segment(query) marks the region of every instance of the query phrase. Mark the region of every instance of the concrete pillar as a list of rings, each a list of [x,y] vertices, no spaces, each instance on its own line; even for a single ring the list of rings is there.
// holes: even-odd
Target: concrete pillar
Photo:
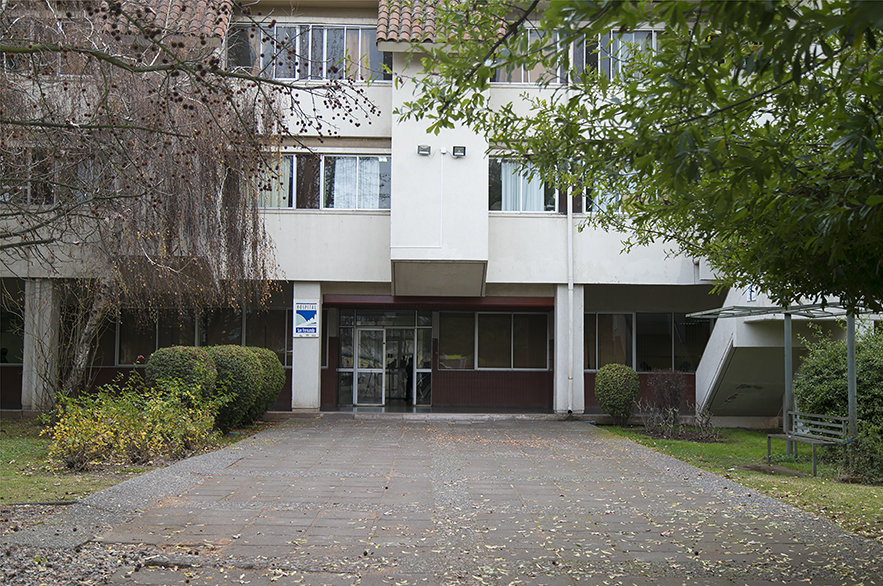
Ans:
[[[573,329],[573,348],[569,347],[570,312],[568,305],[568,286],[564,284],[556,286],[555,299],[554,326],[554,389],[553,410],[557,413],[566,413],[570,404],[573,413],[583,413],[585,409],[584,390],[584,290],[583,285],[575,285],[573,295],[572,323]],[[571,355],[573,359],[572,366],[572,397],[569,378]]]
[[[322,313],[321,296],[321,287],[320,283],[296,282],[293,287],[294,322],[292,326],[292,411],[316,411],[320,408],[321,378],[321,317]],[[297,303],[315,303],[318,314],[318,331],[316,336],[303,336],[298,334],[296,330],[298,324]]]
[[[60,314],[60,301],[51,279],[30,279],[25,281],[25,302],[23,354],[22,395],[22,410],[43,410],[49,408],[53,405],[57,379]]]

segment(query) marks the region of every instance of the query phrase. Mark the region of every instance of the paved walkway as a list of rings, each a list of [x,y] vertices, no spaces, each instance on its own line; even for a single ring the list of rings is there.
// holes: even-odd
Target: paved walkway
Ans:
[[[841,531],[825,521],[611,435],[587,423],[540,420],[431,420],[322,418],[287,422],[221,452],[191,459],[96,494],[70,513],[66,528],[54,528],[57,539],[83,539],[70,531],[72,523],[98,528],[99,540],[109,544],[147,543],[160,553],[151,566],[116,574],[113,584],[252,584],[410,585],[415,584],[586,584],[641,585],[883,584],[883,546]]]

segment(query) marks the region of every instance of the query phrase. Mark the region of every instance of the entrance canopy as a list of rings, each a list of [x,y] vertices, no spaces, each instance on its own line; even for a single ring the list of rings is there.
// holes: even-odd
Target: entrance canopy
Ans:
[[[805,304],[786,307],[778,306],[731,306],[687,314],[687,317],[712,319],[716,318],[747,317],[778,314],[793,315],[810,318],[846,317],[849,313],[840,303],[829,303],[827,304]],[[867,310],[863,310],[859,313],[871,313]]]
[[[837,302],[823,304],[819,303],[798,305],[785,307],[779,306],[731,306],[688,314],[687,317],[712,319],[721,318],[747,317],[780,314],[784,314],[785,374],[785,389],[783,411],[783,431],[788,434],[791,430],[791,423],[788,416],[788,411],[794,409],[792,391],[793,351],[792,346],[791,317],[795,315],[811,319],[815,318],[846,317],[847,321],[848,408],[849,420],[849,438],[855,438],[857,434],[856,368],[855,363],[855,312],[850,312]],[[872,313],[870,310],[862,309],[857,313],[865,314]]]

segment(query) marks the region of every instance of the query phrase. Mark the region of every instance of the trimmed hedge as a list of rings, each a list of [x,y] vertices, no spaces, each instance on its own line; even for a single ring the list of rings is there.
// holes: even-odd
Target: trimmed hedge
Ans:
[[[214,362],[204,348],[188,346],[175,346],[159,349],[151,355],[146,364],[145,373],[145,379],[148,386],[162,390],[170,383],[175,380],[192,389],[199,388],[201,398],[214,397],[217,377],[217,370]]]
[[[253,406],[249,413],[249,419],[253,422],[263,415],[274,403],[282,390],[285,380],[285,371],[275,352],[269,349],[260,347],[247,347],[246,349],[254,353],[261,364],[261,385]]]
[[[219,428],[225,431],[253,422],[249,418],[262,386],[262,362],[253,351],[240,346],[224,345],[205,347],[205,349],[214,362],[217,370],[216,392],[218,396],[227,395],[231,399],[220,409],[215,422]]]
[[[600,368],[595,377],[595,394],[602,410],[613,418],[615,424],[624,425],[631,416],[634,410],[639,391],[639,379],[637,373],[629,366],[622,364],[609,364]]]

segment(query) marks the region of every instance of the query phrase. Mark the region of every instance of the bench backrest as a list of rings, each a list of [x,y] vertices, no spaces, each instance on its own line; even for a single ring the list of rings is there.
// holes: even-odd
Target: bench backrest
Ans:
[[[844,417],[801,413],[802,412],[788,412],[792,417],[792,434],[804,437],[825,440],[845,440],[848,433],[848,418]]]

